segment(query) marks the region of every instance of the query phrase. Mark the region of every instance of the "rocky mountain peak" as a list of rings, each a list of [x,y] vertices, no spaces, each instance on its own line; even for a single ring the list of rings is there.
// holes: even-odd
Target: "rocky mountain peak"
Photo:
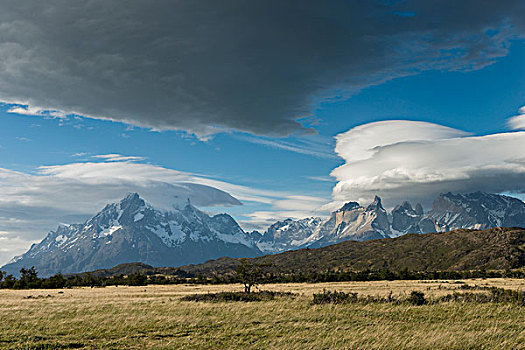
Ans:
[[[415,207],[415,211],[417,215],[423,215],[424,213],[424,211],[422,205],[419,203],[417,203]]]
[[[274,223],[268,228],[257,242],[258,247],[261,251],[274,253],[287,250],[300,248],[308,237],[310,237],[323,221],[323,219],[316,217],[303,218],[305,219],[294,220],[290,218]]]
[[[405,210],[413,211],[413,208],[409,201],[404,201],[401,205],[397,205],[394,209],[394,211]]]
[[[423,213],[423,209],[420,204],[416,205],[416,209],[415,210],[408,201],[404,201],[401,205],[397,205],[392,211],[392,230],[399,232],[395,235],[398,235],[408,233],[417,233],[421,230],[418,225],[421,220]]]
[[[375,210],[385,211],[385,210],[382,205],[382,201],[380,197],[376,195],[372,203],[367,206],[366,210],[369,211],[377,211]]]
[[[136,193],[129,193],[124,199],[120,201],[118,210],[119,208],[120,218],[129,216],[134,215],[138,212],[146,208],[146,204],[144,200]]]
[[[341,208],[336,211],[338,212],[343,212],[353,210],[361,207],[359,203],[357,202],[355,202],[351,201],[353,202],[348,202],[344,204]]]
[[[144,202],[141,198],[139,194],[135,192],[131,192],[127,194],[120,202],[121,205],[131,205],[129,204],[135,203]]]
[[[478,191],[473,193],[463,194],[458,194],[448,193],[440,195],[433,204],[432,210],[427,214],[436,224],[439,231],[446,231],[457,228],[466,228],[485,229],[500,226],[508,227],[525,226],[525,203],[517,198],[501,195],[487,193]]]

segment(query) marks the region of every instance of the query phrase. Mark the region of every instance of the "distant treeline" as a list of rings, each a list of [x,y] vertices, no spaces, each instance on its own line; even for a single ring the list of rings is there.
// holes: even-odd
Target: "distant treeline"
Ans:
[[[47,278],[39,278],[37,272],[34,267],[28,269],[22,268],[20,271],[20,278],[16,278],[12,275],[7,275],[0,270],[0,288],[7,289],[55,289],[77,287],[101,287],[113,285],[118,285],[139,286],[146,285],[149,281],[146,275],[138,273],[131,274],[127,276],[101,277],[96,277],[89,274],[66,276],[61,274],[57,274]]]
[[[440,279],[449,280],[483,278],[525,278],[525,270],[488,271],[484,270],[466,271],[426,271],[416,272],[405,269],[396,272],[388,269],[379,271],[364,270],[359,272],[344,271],[308,272],[302,272],[283,274],[266,273],[261,279],[259,283],[311,283],[332,282],[355,281],[408,280],[436,280]],[[224,276],[213,276],[209,279],[199,275],[195,280],[206,280],[212,284],[217,284],[240,283],[239,278],[234,274]]]
[[[127,275],[120,275],[108,277],[104,276],[98,276],[87,273],[66,276],[59,274],[46,278],[39,278],[37,272],[33,267],[28,269],[22,268],[18,279],[11,275],[7,275],[0,270],[0,288],[9,289],[36,289],[40,288],[49,289],[80,287],[99,287],[124,285],[131,286],[178,284],[221,284],[242,283],[241,279],[234,273],[222,276],[208,276],[200,275],[196,276],[148,275],[138,272]],[[397,272],[385,269],[381,271],[373,271],[367,270],[359,272],[341,271],[314,272],[308,273],[304,272],[283,274],[264,273],[258,281],[260,284],[305,282],[309,283],[355,281],[407,280],[451,280],[481,278],[525,278],[525,270],[487,271],[483,270],[467,271],[424,271],[416,272],[405,269]]]

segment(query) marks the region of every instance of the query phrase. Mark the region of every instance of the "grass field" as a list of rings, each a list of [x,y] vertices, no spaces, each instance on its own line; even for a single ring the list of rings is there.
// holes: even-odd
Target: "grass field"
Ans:
[[[461,284],[454,281],[382,281],[314,284],[287,284],[265,285],[262,289],[297,293],[297,297],[250,303],[236,302],[223,303],[187,302],[179,301],[180,297],[190,294],[237,290],[242,290],[240,285],[212,285],[85,288],[58,290],[0,290],[0,348],[15,349],[53,349],[82,348],[109,349],[113,348],[136,349],[349,349],[525,349],[525,308],[509,304],[442,303],[419,306],[383,304],[311,305],[312,294],[324,289],[357,292],[361,295],[404,295],[416,290],[424,292],[427,297],[434,298],[455,291]],[[500,287],[525,290],[525,280],[489,279],[464,281],[471,285]]]

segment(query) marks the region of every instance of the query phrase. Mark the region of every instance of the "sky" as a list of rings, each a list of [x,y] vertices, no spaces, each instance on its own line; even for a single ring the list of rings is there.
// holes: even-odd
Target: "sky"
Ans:
[[[24,251],[60,223],[81,222],[107,204],[135,191],[158,207],[167,208],[184,197],[206,212],[229,212],[245,230],[263,229],[278,219],[325,215],[352,199],[366,205],[377,193],[389,209],[405,200],[422,203],[427,210],[438,193],[483,191],[509,194],[522,199],[525,192],[525,55],[524,1],[266,1],[258,4],[240,1],[129,1],[125,8],[114,0],[23,2],[0,1],[0,191],[0,265]]]

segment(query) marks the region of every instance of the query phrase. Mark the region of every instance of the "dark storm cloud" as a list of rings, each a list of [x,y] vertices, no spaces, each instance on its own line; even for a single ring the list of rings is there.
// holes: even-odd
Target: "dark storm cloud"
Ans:
[[[14,1],[0,0],[0,101],[24,104],[36,108],[120,121],[160,129],[179,129],[205,136],[221,130],[233,129],[268,135],[282,135],[309,130],[296,119],[310,115],[316,103],[323,99],[345,96],[368,85],[430,69],[477,69],[506,54],[511,39],[523,37],[524,1],[518,1],[281,1],[229,1],[202,0],[184,1],[162,0],[146,1],[82,0]]]

